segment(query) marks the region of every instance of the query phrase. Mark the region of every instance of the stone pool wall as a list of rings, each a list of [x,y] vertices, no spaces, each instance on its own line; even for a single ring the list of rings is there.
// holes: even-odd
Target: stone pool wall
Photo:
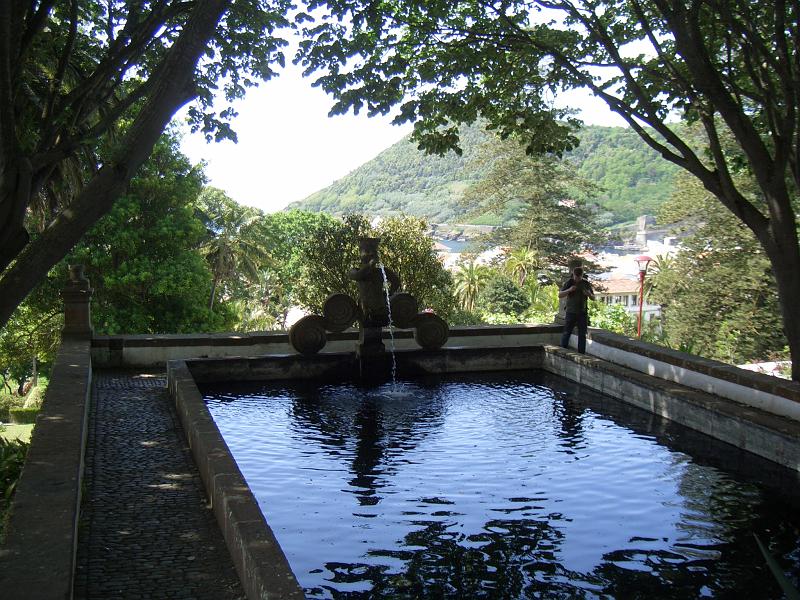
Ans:
[[[248,598],[302,599],[304,595],[279,544],[264,517],[208,410],[189,370],[184,361],[170,362],[168,382],[169,390],[176,404],[176,409],[218,523]]]
[[[602,330],[593,330],[587,344],[587,353],[611,363],[625,367],[670,383],[675,383],[763,410],[767,412],[800,421],[800,384],[768,375],[749,371],[716,361],[695,356],[656,345],[631,339]]]
[[[167,335],[101,336],[93,338],[92,355],[94,363],[100,367],[163,367],[168,360],[199,358],[254,357],[268,355],[295,354],[286,332],[256,332],[252,333]],[[558,343],[561,333],[561,325],[502,325],[493,326],[452,327],[445,348],[466,347],[480,348],[495,347],[508,347]],[[344,352],[354,352],[358,341],[358,330],[352,329],[344,332],[328,334],[328,342],[320,354]],[[420,349],[413,339],[413,330],[395,330],[394,335],[395,348],[400,349]],[[384,330],[383,337],[386,348],[390,347],[390,333]]]
[[[441,353],[415,353],[400,368],[432,369],[436,372],[509,368],[544,368],[586,386],[637,405],[778,462],[800,474],[798,419],[800,415],[800,385],[597,330],[591,330],[587,357],[558,348],[560,325],[453,327],[448,344]],[[148,336],[117,336],[67,340],[62,346],[32,441],[29,458],[16,495],[7,539],[0,550],[0,589],[23,590],[17,598],[65,598],[71,593],[86,427],[86,409],[93,367],[165,368],[167,360],[209,357],[248,357],[256,359],[244,368],[251,378],[269,369],[281,371],[276,362],[298,362],[291,354],[286,333]],[[284,571],[276,567],[271,577],[256,565],[281,562],[257,525],[252,506],[247,509],[242,482],[224,468],[213,476],[215,486],[226,485],[228,490],[209,491],[218,513],[236,517],[228,523],[221,517],[221,526],[232,538],[231,553],[256,580],[249,584],[251,598],[269,593],[265,586],[285,585],[286,594],[297,593]],[[323,355],[333,361],[332,353],[353,351],[358,332],[349,331],[332,335]],[[410,331],[395,332],[397,349],[417,348]],[[210,360],[205,376],[216,378],[225,368],[221,361],[212,367]],[[195,386],[193,377],[182,376],[183,385]],[[220,453],[218,441],[212,448],[211,457]],[[171,383],[176,401],[178,385]],[[224,458],[215,464],[226,465]]]
[[[87,419],[92,375],[89,339],[68,338],[63,340],[57,355],[44,401],[36,421],[22,476],[17,485],[3,542],[0,546],[0,597],[18,600],[61,600],[72,597],[87,430]]]
[[[542,369],[702,432],[710,436],[769,459],[788,468],[784,485],[797,486],[800,481],[800,422],[786,415],[767,412],[767,408],[781,407],[781,413],[796,414],[791,410],[800,386],[656,347],[604,332],[593,331],[589,354],[584,355],[547,343],[528,346],[447,348],[431,352],[397,352],[397,368],[403,375],[449,373],[497,370]],[[220,506],[214,506],[223,530],[232,532],[231,551],[252,564],[259,563],[257,558],[246,558],[250,548],[258,548],[264,535],[274,541],[267,525],[265,534],[257,528],[242,527],[240,516],[225,508],[229,497],[235,497],[243,515],[260,514],[252,494],[241,494],[243,480],[201,398],[195,382],[208,382],[283,379],[343,379],[357,374],[353,355],[348,354],[322,354],[311,358],[296,355],[178,360],[168,364],[168,381],[197,463],[204,474],[208,493]],[[251,583],[261,589],[270,588],[266,580]],[[260,536],[252,544],[246,537],[255,531]],[[736,394],[738,399],[722,397],[723,393]],[[260,574],[254,571],[250,575],[257,580]],[[279,575],[283,582],[289,575]]]
[[[628,338],[597,329],[591,329],[587,346],[588,354],[671,383],[676,383],[800,421],[800,384],[740,369],[733,366]],[[167,361],[181,359],[294,355],[285,332],[256,332],[252,333],[134,336],[97,336],[92,341],[92,362],[99,367],[130,367],[163,368]],[[562,328],[558,325],[506,325],[498,326],[452,327],[445,349],[464,348],[506,348],[537,345],[558,345]],[[329,335],[329,341],[321,355],[355,351],[358,333],[355,329]],[[417,349],[411,330],[397,330],[395,334],[396,349]],[[388,349],[390,343],[388,332],[384,332],[384,340]],[[577,339],[573,335],[572,348]]]
[[[747,403],[704,391],[704,387],[726,389],[725,382],[693,371],[684,379],[689,385],[651,375],[645,372],[589,354],[581,355],[559,347],[547,346],[541,363],[543,369],[589,388],[638,407],[720,440],[768,459],[792,470],[800,476],[800,421],[759,408],[764,396],[769,395],[775,404],[793,402],[790,398],[753,390],[754,401]],[[779,386],[774,392],[782,391],[795,392],[794,386]]]

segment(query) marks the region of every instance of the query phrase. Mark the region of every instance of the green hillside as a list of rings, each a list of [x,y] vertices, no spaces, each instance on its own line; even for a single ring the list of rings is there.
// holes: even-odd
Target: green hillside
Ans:
[[[598,185],[602,191],[598,203],[612,214],[614,223],[629,221],[643,214],[655,214],[662,203],[667,200],[673,189],[673,179],[679,168],[666,160],[642,142],[641,138],[628,127],[584,127],[579,136],[582,143],[567,157],[578,167],[578,171],[582,176]]]
[[[488,134],[475,127],[465,128],[461,143],[464,152],[460,157],[452,152],[442,157],[424,155],[407,139],[402,140],[330,186],[288,207],[340,215],[349,212],[361,212],[380,215],[405,214],[423,217],[434,223],[457,222],[463,220],[463,209],[458,205],[464,190],[483,175],[480,168],[475,166],[475,159]],[[626,128],[589,126],[580,132],[581,146],[566,157],[575,164],[578,172],[601,187],[602,191],[598,201],[613,222],[629,221],[642,214],[653,214],[670,193],[673,175],[677,169],[643,144],[635,133]]]

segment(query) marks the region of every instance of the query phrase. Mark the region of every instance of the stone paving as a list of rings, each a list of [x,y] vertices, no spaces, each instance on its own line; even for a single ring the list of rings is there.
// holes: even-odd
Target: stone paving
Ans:
[[[157,374],[95,371],[86,461],[84,500],[79,534],[77,567],[73,597],[81,599],[204,599],[215,600],[244,599],[244,594],[213,515],[207,504],[200,480],[166,390],[165,375]]]

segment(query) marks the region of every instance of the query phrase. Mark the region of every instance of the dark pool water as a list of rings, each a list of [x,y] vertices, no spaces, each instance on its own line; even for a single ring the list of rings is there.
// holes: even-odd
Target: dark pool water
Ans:
[[[521,376],[507,373],[429,380],[373,387],[290,385],[208,387],[203,391],[215,420],[309,598],[781,598],[754,540],[755,531],[797,585],[800,576],[800,517],[795,474],[702,435],[544,373]]]

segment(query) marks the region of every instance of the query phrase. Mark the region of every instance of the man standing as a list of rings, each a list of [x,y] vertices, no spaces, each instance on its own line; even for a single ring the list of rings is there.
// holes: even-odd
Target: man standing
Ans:
[[[578,328],[578,353],[585,353],[588,324],[588,299],[594,299],[594,294],[591,284],[583,278],[584,273],[582,267],[574,267],[572,277],[563,284],[559,293],[559,298],[566,298],[566,315],[561,342],[561,346],[565,348],[569,347],[569,340],[576,323]]]

